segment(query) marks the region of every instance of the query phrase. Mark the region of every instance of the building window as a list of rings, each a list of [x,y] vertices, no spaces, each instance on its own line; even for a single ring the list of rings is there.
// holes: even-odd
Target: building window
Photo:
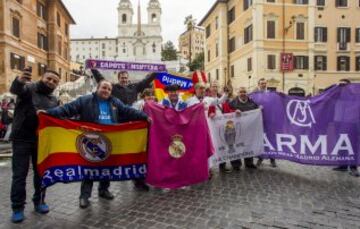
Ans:
[[[12,20],[12,34],[16,37],[20,38],[20,19],[16,17],[13,17]]]
[[[231,24],[235,19],[235,7],[231,8],[228,12],[228,16],[227,14],[228,20],[228,24]]]
[[[65,43],[64,46],[64,52],[63,50],[64,57],[67,61],[68,59],[68,50],[67,43]]]
[[[10,53],[10,57],[11,69],[22,70],[25,68],[25,57],[17,55],[18,54]]]
[[[247,70],[248,72],[252,71],[252,58],[248,58],[247,61]]]
[[[61,26],[61,18],[59,12],[57,12],[57,24],[60,28]]]
[[[47,67],[45,64],[38,63],[38,75],[41,76],[45,74]]]
[[[305,23],[303,22],[297,22],[296,25],[296,39],[299,40],[304,40],[305,38]]]
[[[44,50],[48,50],[48,40],[47,36],[43,35],[45,34],[39,33],[38,34],[38,46],[39,48]]]
[[[304,70],[309,68],[308,56],[296,56],[294,57],[295,61],[295,69],[302,69]]]
[[[350,71],[350,57],[346,56],[338,56],[337,59],[337,70],[340,71]]]
[[[211,34],[211,24],[207,26],[206,29],[206,38],[208,38]]]
[[[275,21],[273,21],[269,20],[271,21],[267,21],[267,38],[270,39],[275,39]]]
[[[152,48],[153,53],[156,53],[156,45],[157,44],[153,43]]]
[[[126,53],[126,46],[125,41],[122,45],[122,52],[125,53]]]
[[[211,58],[210,57],[210,50],[208,50],[208,61],[209,63]]]
[[[46,7],[45,4],[39,1],[37,1],[37,15],[45,20],[47,19],[46,11]]]
[[[69,24],[65,24],[65,34],[68,35],[69,35]]]
[[[233,78],[235,77],[235,66],[233,65],[231,65],[230,70],[230,77]]]
[[[275,0],[267,0],[268,3],[275,3]]]
[[[271,70],[277,69],[276,68],[276,55],[267,55],[267,68]]]
[[[216,51],[215,49],[216,53],[216,57],[218,57],[219,53],[219,45],[220,44],[216,43]]]
[[[325,6],[325,0],[317,0],[316,4],[318,5],[316,6]]]
[[[335,0],[336,7],[347,7],[348,5],[348,1],[346,0]]]
[[[317,42],[327,42],[327,27],[315,27],[314,37],[314,41]]]
[[[151,17],[151,19],[152,23],[156,23],[157,21],[157,15],[156,14],[152,14]]]
[[[243,3],[243,7],[244,11],[248,9],[252,4],[252,0],[244,0]]]
[[[61,57],[62,51],[62,41],[60,36],[58,36],[58,53]]]
[[[126,24],[127,22],[127,15],[126,14],[122,14],[122,24]]]
[[[228,52],[230,53],[234,51],[235,51],[236,48],[235,37],[231,38],[229,41]]]
[[[356,28],[355,31],[355,41],[356,43],[360,43],[360,28]]]
[[[250,25],[244,29],[244,44],[246,44],[251,41],[252,41],[252,25]]]
[[[318,70],[322,71],[326,71],[327,69],[327,57],[325,56],[315,56],[314,59],[314,66],[315,70],[320,71]]]
[[[219,25],[219,20],[218,16],[216,16],[215,21],[215,28],[218,29]]]
[[[308,0],[293,0],[293,3],[296,4],[308,4]]]
[[[216,69],[216,80],[219,80],[219,69]]]
[[[212,82],[211,77],[211,73],[209,71],[208,76],[208,82]]]
[[[360,71],[360,56],[357,56],[356,59],[355,65],[356,63],[355,69],[356,71]]]
[[[102,49],[106,49],[106,44],[104,42],[102,45]]]
[[[338,28],[337,29],[337,41],[339,44],[339,50],[347,50],[347,42],[348,44],[351,40],[351,30],[350,28],[340,27]]]

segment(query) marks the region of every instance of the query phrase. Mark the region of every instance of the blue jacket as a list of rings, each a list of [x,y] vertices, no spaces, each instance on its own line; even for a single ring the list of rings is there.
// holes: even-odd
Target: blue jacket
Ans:
[[[95,92],[94,94],[86,95],[80,97],[74,101],[59,107],[54,108],[47,110],[47,113],[53,116],[60,118],[70,118],[78,116],[80,121],[88,122],[99,123],[98,119],[100,114],[99,105],[99,100]],[[123,104],[120,100],[115,98],[111,96],[109,100],[111,108],[111,118],[114,123],[128,122],[134,120],[146,120],[148,116],[144,113],[136,110]]]
[[[171,108],[175,108],[174,109],[179,111],[183,110],[187,108],[187,104],[184,102],[179,100],[176,105],[175,107],[172,107],[172,105],[170,101],[171,100],[165,99],[163,99],[162,104],[163,106]]]

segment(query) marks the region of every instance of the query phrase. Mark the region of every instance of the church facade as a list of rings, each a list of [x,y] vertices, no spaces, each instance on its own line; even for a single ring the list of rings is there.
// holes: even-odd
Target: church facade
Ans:
[[[71,39],[71,61],[83,63],[88,59],[114,60],[121,61],[131,61],[157,63],[161,62],[161,47],[163,40],[161,33],[161,16],[162,12],[160,4],[158,0],[149,0],[147,7],[147,23],[142,23],[143,19],[141,13],[141,7],[139,3],[136,14],[135,16],[133,6],[130,0],[120,0],[118,7],[118,35],[114,38],[97,38]]]

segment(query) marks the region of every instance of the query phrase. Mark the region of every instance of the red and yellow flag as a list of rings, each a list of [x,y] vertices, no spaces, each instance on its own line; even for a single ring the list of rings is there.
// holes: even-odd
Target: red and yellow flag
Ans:
[[[146,155],[148,132],[148,125],[145,121],[128,123],[109,126],[68,120],[61,120],[47,115],[41,114],[39,118],[38,168],[42,181],[43,188],[49,186],[57,182],[67,182],[80,181],[85,179],[96,180],[126,180],[144,177],[146,172],[147,153]]]

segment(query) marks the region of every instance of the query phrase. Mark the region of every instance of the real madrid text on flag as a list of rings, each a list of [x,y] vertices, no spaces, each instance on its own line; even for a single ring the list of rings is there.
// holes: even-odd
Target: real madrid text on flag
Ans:
[[[164,72],[160,72],[162,73],[157,73],[157,75],[154,81],[154,87],[155,97],[160,101],[162,101],[167,95],[164,89],[166,86],[175,84],[179,86],[180,88],[179,92],[183,100],[185,100],[190,97],[191,97],[193,93],[192,94],[193,84],[192,79],[177,75]]]
[[[208,180],[209,173],[208,168],[208,159],[213,153],[213,147],[206,118],[203,104],[194,105],[182,111],[177,111],[173,109],[163,107],[155,103],[148,103],[145,107],[144,111],[151,117],[153,121],[150,129],[148,155],[149,159],[148,162],[146,182],[156,187],[173,189],[198,183]]]
[[[69,182],[80,181],[85,179],[94,180],[110,180],[115,181],[128,180],[136,178],[144,178],[146,172],[147,152],[146,154],[147,144],[148,126],[147,122],[134,122],[110,126],[66,120],[60,120],[44,114],[39,114],[39,136],[38,159],[38,171],[42,179],[42,183],[43,187],[47,187],[57,182]]]
[[[240,118],[234,113],[230,113],[217,116],[209,121],[209,124],[213,141],[215,148],[215,154],[210,158],[211,165],[215,165],[219,163],[245,158],[256,156],[262,154],[264,151],[264,145],[262,140],[263,134],[263,125],[262,114],[260,109],[250,111],[242,112]]]

